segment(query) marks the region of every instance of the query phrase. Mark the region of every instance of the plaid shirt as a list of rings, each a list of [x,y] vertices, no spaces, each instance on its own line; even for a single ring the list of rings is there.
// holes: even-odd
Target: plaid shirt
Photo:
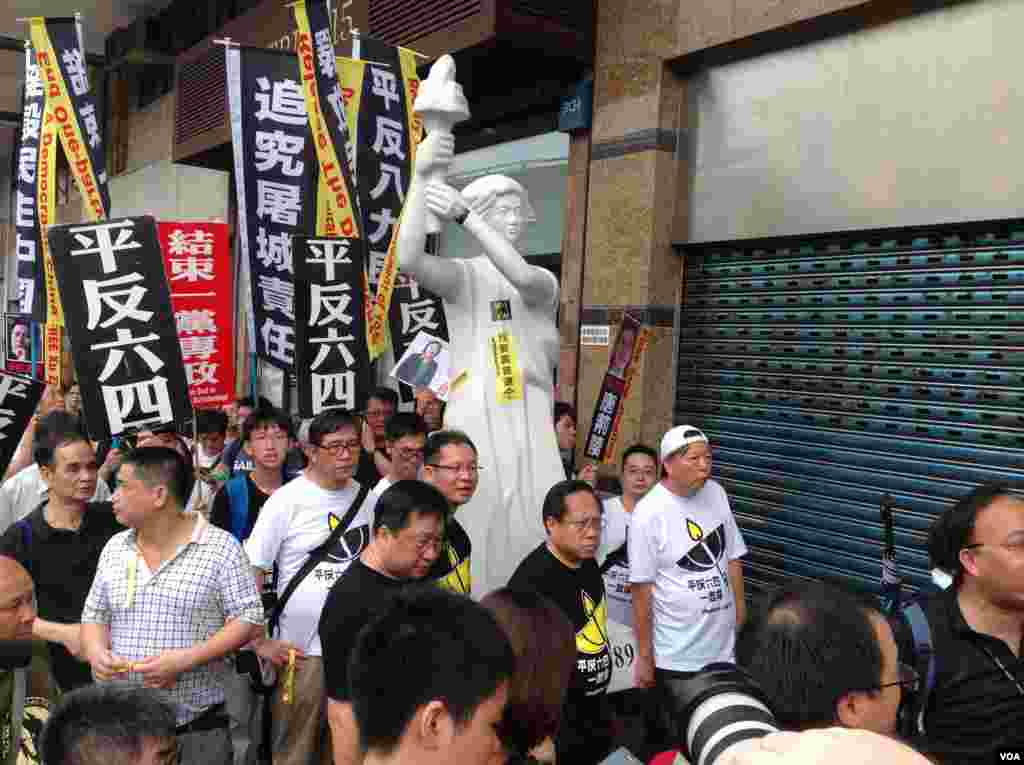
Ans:
[[[210,525],[204,517],[193,514],[197,519],[191,540],[152,573],[138,552],[135,529],[114,535],[102,551],[95,577],[82,614],[82,622],[107,625],[110,629],[111,653],[134,663],[168,650],[186,648],[207,640],[235,617],[252,624],[263,624],[263,610],[250,565],[239,543],[231,534]],[[169,693],[179,705],[178,725],[186,724],[204,710],[225,700],[221,676],[227,670],[222,659],[181,674]],[[141,685],[141,673],[128,673],[124,679]]]

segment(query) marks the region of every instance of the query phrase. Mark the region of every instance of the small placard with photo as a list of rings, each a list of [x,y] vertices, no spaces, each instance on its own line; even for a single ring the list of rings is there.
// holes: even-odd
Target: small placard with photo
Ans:
[[[40,325],[32,321],[30,316],[21,314],[6,314],[4,345],[5,357],[4,369],[9,372],[26,376],[33,377],[32,362],[34,354],[36,365],[36,377],[43,378],[43,343]]]
[[[426,387],[431,389],[443,401],[447,401],[449,390],[450,358],[448,342],[421,330],[416,336],[406,351],[391,372],[391,376],[415,389]]]

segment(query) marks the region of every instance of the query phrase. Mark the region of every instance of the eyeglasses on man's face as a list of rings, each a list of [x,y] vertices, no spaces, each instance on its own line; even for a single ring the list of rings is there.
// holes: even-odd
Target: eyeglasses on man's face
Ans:
[[[466,465],[445,465],[433,463],[426,463],[431,467],[449,472],[452,475],[467,475],[473,478],[485,469],[478,464]]]
[[[986,543],[982,542],[969,544],[962,548],[969,550],[983,548],[1001,548],[1006,550],[1013,554],[1019,555],[1024,554],[1024,539],[1015,539],[1014,541],[1001,543]]]
[[[917,670],[908,664],[900,663],[898,666],[899,680],[892,682],[880,684],[872,687],[873,690],[879,690],[898,685],[905,691],[912,694],[918,690],[920,683],[920,676]]]
[[[360,450],[361,444],[359,440],[351,440],[349,441],[341,441],[330,443],[323,443],[316,445],[318,449],[322,450],[335,457],[342,452],[348,452],[354,454]]]
[[[588,530],[594,530],[603,531],[606,525],[606,521],[603,515],[578,520],[568,520],[564,523],[579,533],[583,533]]]
[[[424,457],[424,448],[396,448],[392,450],[397,456],[405,460],[410,460],[417,459],[422,460]]]

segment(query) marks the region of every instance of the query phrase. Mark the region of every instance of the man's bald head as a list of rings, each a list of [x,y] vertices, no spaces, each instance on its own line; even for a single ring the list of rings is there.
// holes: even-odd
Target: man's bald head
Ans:
[[[6,556],[0,556],[0,640],[22,640],[31,638],[32,624],[35,618],[34,589],[30,575],[18,561]]]
[[[744,742],[726,753],[720,765],[860,765],[871,762],[889,765],[929,765],[929,760],[909,747],[892,738],[864,730],[853,730],[842,728],[828,728],[799,732],[781,732]]]

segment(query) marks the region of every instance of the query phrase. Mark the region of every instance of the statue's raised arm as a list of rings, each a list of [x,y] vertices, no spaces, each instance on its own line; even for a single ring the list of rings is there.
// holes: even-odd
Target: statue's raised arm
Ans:
[[[461,223],[481,244],[484,254],[519,293],[526,304],[551,305],[557,296],[557,283],[549,272],[526,261],[515,246],[527,223],[535,222],[535,217],[526,192],[518,182],[505,176],[487,176],[471,183],[462,193],[442,182],[429,180],[438,168],[451,164],[453,137],[444,133],[433,133],[426,138],[417,152],[414,174],[407,196],[397,245],[400,267],[428,289],[449,300],[456,299],[457,279],[454,265],[441,258],[430,257],[424,253],[428,222],[428,211],[439,219]]]
[[[454,139],[450,134],[436,131],[426,137],[417,150],[413,175],[406,195],[396,247],[400,270],[407,273],[423,286],[444,299],[453,299],[457,286],[456,265],[441,258],[431,256],[425,253],[426,238],[428,233],[427,214],[427,191],[431,176],[436,170],[449,167],[453,155]]]

